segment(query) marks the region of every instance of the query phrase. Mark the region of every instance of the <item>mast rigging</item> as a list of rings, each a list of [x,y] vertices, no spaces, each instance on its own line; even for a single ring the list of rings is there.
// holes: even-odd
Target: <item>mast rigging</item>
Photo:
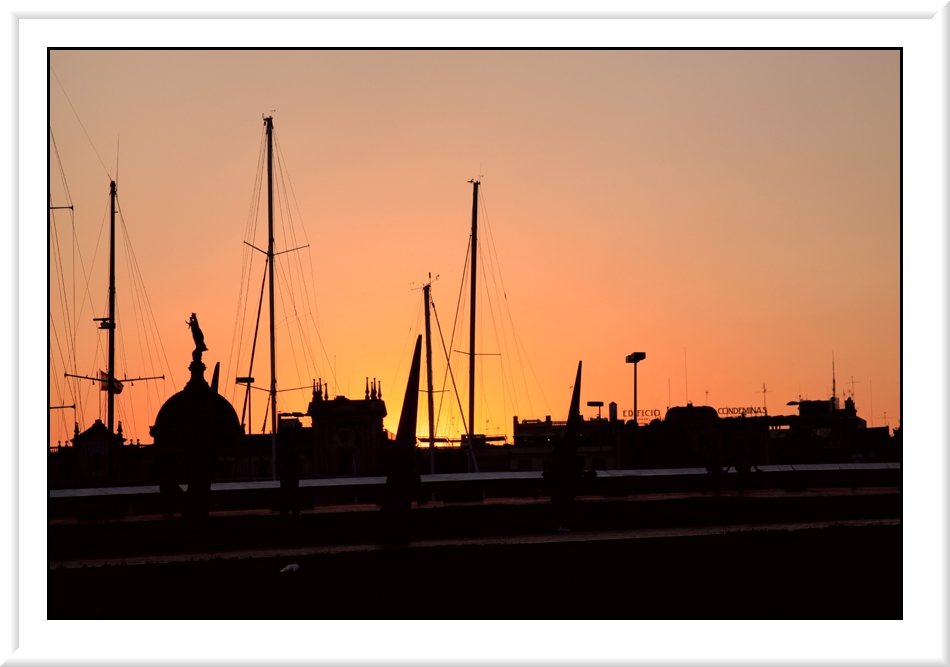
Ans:
[[[108,328],[108,365],[107,369],[108,379],[108,406],[107,410],[108,430],[110,434],[115,433],[115,381],[114,377],[115,371],[115,215],[116,181],[110,180],[110,248],[109,271],[109,307],[108,320],[100,322],[100,328]]]
[[[277,452],[277,427],[275,335],[274,271],[273,189],[272,163],[273,159],[273,127],[272,116],[264,117],[267,139],[267,173],[268,247],[267,254],[269,281],[269,304],[270,324],[269,322],[271,380],[270,384],[271,440],[272,449],[271,456],[272,479],[277,480],[276,456]]]
[[[430,474],[435,474],[435,451],[434,447],[435,437],[433,389],[432,366],[431,330],[430,307],[430,289],[432,280],[430,272],[429,276],[430,280],[423,288],[425,304],[425,334],[427,373],[427,398],[429,434]]]
[[[475,369],[476,305],[477,245],[477,227],[478,193],[480,182],[474,178],[471,182],[473,186],[472,222],[471,245],[471,271],[470,335],[469,358],[469,404],[468,439],[470,451],[474,461],[474,440],[475,422],[474,415],[475,393]]]

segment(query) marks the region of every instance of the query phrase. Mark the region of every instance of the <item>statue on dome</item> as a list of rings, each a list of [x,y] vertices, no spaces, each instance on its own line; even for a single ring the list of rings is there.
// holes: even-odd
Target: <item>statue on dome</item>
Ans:
[[[196,353],[199,360],[201,353],[208,350],[208,349],[204,342],[204,336],[199,326],[196,314],[192,313],[190,318],[187,324],[191,330],[192,335],[195,343],[195,349],[193,355]]]

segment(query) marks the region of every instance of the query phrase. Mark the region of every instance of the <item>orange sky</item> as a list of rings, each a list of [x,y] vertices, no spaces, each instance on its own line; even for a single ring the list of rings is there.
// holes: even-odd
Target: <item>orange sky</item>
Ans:
[[[49,60],[83,125],[51,76],[50,119],[75,211],[76,240],[90,278],[88,301],[77,320],[76,373],[92,376],[97,371],[95,318],[106,314],[107,236],[100,237],[119,143],[118,187],[121,209],[175,382],[137,383],[118,398],[126,435],[146,441],[160,401],[183,387],[193,344],[184,320],[196,311],[209,348],[204,362],[222,364],[222,390],[241,409],[232,342],[264,112],[271,111],[295,199],[293,221],[305,250],[277,261],[290,271],[301,260],[312,306],[297,293],[297,316],[310,326],[311,355],[283,338],[298,325],[278,329],[278,384],[286,389],[337,373],[330,391],[362,398],[365,376],[381,378],[389,411],[386,427],[396,429],[421,298],[418,288],[430,272],[443,329],[451,328],[470,228],[472,178],[480,174],[488,218],[479,254],[487,261],[489,227],[523,358],[481,357],[485,397],[476,404],[478,430],[511,432],[511,416],[565,418],[577,360],[584,360],[583,400],[617,401],[621,410],[632,408],[632,370],[623,357],[636,349],[648,353],[639,371],[639,407],[661,409],[687,402],[685,353],[690,401],[717,406],[762,406],[765,382],[770,412],[793,412],[786,401],[829,396],[833,352],[840,396],[853,388],[860,415],[877,425],[900,423],[900,62],[898,51],[142,51],[54,51]],[[119,355],[118,376],[152,375],[159,351],[141,352],[125,248],[120,239],[117,259],[119,319],[125,357]],[[51,404],[73,402],[62,380],[66,336],[55,289]],[[70,216],[59,211],[54,219],[71,299],[73,247]],[[483,309],[478,351],[513,350]],[[71,410],[53,412],[51,442],[71,436]],[[84,383],[81,428],[98,417],[97,393]],[[261,386],[268,384],[266,337],[260,338],[254,374]],[[281,393],[280,410],[305,410],[309,392]],[[65,200],[54,157],[51,172],[53,206]],[[263,263],[255,256],[250,281],[255,309]],[[443,410],[440,431],[459,430],[457,411]],[[262,391],[252,407],[258,431],[265,403]],[[254,244],[266,245],[262,211]],[[279,228],[278,251],[294,245]],[[465,360],[458,365],[456,381],[467,384]],[[286,289],[277,314],[290,312]],[[246,344],[237,374],[246,373]]]

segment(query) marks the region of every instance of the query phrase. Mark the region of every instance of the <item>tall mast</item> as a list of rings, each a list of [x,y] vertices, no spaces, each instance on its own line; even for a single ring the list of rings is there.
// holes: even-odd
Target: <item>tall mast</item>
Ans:
[[[273,191],[272,165],[273,149],[273,129],[272,116],[264,117],[267,139],[267,193],[268,215],[268,247],[267,251],[269,278],[269,305],[270,321],[269,325],[270,343],[270,367],[271,371],[270,394],[270,403],[272,436],[271,440],[272,448],[271,462],[272,466],[272,479],[277,479],[276,457],[277,453],[277,419],[276,390],[275,337],[274,267]]]
[[[832,405],[836,404],[836,383],[835,372],[834,355],[832,352],[832,370],[833,374],[832,381]]]
[[[434,412],[433,389],[432,364],[431,342],[430,319],[430,297],[431,275],[430,273],[430,282],[423,287],[425,303],[425,321],[426,343],[427,374],[428,388],[428,411],[429,433],[430,473],[435,475],[434,430]]]
[[[108,329],[108,380],[107,384],[108,406],[107,410],[108,430],[110,434],[115,433],[115,335],[115,252],[115,214],[116,184],[114,180],[110,182],[110,249],[109,272],[109,306],[108,321],[103,323]]]
[[[468,439],[470,450],[473,454],[475,425],[474,414],[475,390],[475,367],[476,303],[477,248],[477,218],[479,181],[473,179],[473,196],[472,219],[471,248],[471,302],[470,325],[469,374],[469,402]]]

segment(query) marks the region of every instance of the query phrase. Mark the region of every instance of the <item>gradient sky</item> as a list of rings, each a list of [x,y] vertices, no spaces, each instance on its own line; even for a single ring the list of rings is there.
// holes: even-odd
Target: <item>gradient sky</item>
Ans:
[[[95,318],[106,314],[108,173],[115,176],[117,142],[119,202],[171,371],[165,382],[129,387],[117,400],[126,435],[146,442],[159,402],[184,386],[193,343],[184,321],[196,311],[209,348],[204,363],[222,365],[222,391],[242,409],[233,378],[246,372],[246,343],[239,363],[233,346],[247,235],[264,113],[272,110],[283,163],[294,187],[293,222],[304,251],[284,256],[311,284],[308,300],[297,293],[297,314],[312,331],[310,355],[286,337],[297,321],[278,329],[278,383],[283,389],[310,383],[311,376],[331,377],[331,392],[361,398],[365,376],[381,378],[389,411],[386,427],[396,430],[413,336],[420,327],[421,286],[429,272],[440,277],[432,289],[444,330],[451,327],[470,230],[472,177],[481,176],[487,218],[480,253],[487,261],[489,229],[522,356],[479,358],[484,380],[476,408],[478,429],[511,433],[511,417],[565,419],[577,361],[584,360],[582,403],[596,399],[632,409],[632,369],[623,358],[635,349],[648,353],[639,370],[639,407],[664,409],[688,400],[718,406],[762,406],[765,382],[770,413],[794,413],[789,400],[829,397],[834,353],[839,397],[853,388],[860,415],[877,425],[900,422],[900,55],[888,51],[53,51],[49,117],[73,203],[76,240],[90,278],[88,300],[77,320],[76,373],[93,376],[106,363],[95,358]],[[157,349],[140,351],[126,251],[121,239],[117,258],[119,319],[125,357],[119,356],[118,377],[163,373]],[[50,268],[55,339],[50,378],[52,404],[73,402],[62,381],[66,326],[60,318],[56,259]],[[73,247],[70,215],[54,216],[67,290],[71,293]],[[479,352],[509,351],[483,308]],[[86,381],[81,428],[99,417],[98,392]],[[69,410],[53,413],[51,442],[71,436]],[[305,410],[310,392],[281,393],[280,410]],[[268,383],[266,338],[261,338],[254,375],[262,386]],[[65,200],[55,156],[51,160],[52,204]],[[254,311],[263,262],[255,256],[249,271]],[[458,418],[444,409],[440,431],[459,430]],[[265,402],[261,391],[253,407],[257,431]],[[266,245],[262,209],[254,244]],[[456,380],[467,383],[467,361],[460,360]],[[277,250],[294,246],[280,229]],[[505,304],[492,292],[496,316]],[[435,363],[440,387],[444,364]]]

